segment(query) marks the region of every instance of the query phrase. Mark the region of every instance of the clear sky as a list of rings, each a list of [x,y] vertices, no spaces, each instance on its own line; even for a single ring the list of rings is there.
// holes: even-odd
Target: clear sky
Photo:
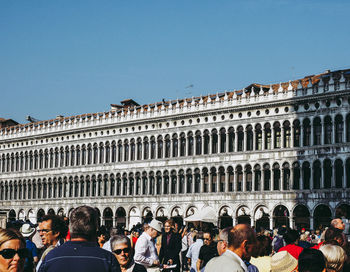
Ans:
[[[68,116],[86,113],[109,111],[111,103],[118,104],[121,100],[132,98],[141,105],[170,99],[183,98],[243,88],[254,82],[267,84],[287,81],[322,72],[328,69],[333,70],[350,68],[350,0],[160,0],[12,0],[0,0],[0,117],[13,119],[25,124],[25,116],[30,115],[40,120],[46,120],[61,115]]]

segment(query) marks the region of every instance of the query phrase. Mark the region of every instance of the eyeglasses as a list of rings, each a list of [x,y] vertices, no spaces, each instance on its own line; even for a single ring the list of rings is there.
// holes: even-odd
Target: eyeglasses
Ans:
[[[47,229],[38,229],[38,232],[41,233],[41,232],[46,234],[52,231],[53,230]]]
[[[208,240],[208,241],[212,239],[210,238],[204,238],[204,240]]]
[[[0,254],[3,258],[7,259],[10,259],[14,257],[17,253],[20,258],[24,258],[28,256],[28,252],[26,248],[24,248],[22,249],[17,250],[11,249],[5,249],[1,251],[0,250]]]
[[[123,251],[125,253],[129,253],[130,252],[130,248],[126,247],[128,248],[114,250],[113,252],[118,255],[120,255]]]

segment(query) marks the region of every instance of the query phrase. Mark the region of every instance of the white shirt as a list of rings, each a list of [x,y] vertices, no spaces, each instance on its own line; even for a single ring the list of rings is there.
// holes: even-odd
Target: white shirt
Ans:
[[[137,263],[143,265],[147,267],[152,266],[155,260],[159,260],[156,249],[155,244],[150,235],[145,232],[144,231],[140,237],[139,237],[135,246],[135,252],[134,259],[135,263]]]
[[[199,256],[200,248],[201,248],[203,244],[203,240],[201,239],[197,239],[195,243],[194,243],[190,246],[188,251],[186,255],[187,258],[191,258],[191,268],[192,268],[196,271],[197,271],[196,264]]]
[[[248,272],[248,269],[246,265],[242,259],[235,253],[232,251],[227,249],[226,252],[231,254],[235,256],[239,261],[241,266],[244,270],[246,272]]]
[[[110,239],[105,243],[104,244],[102,247],[104,249],[108,251],[112,252],[111,248]]]

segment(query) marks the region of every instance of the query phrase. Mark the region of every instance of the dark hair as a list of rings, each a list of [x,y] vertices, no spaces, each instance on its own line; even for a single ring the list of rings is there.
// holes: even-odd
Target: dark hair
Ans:
[[[248,244],[252,244],[256,242],[256,238],[254,230],[253,230],[250,226],[246,225],[241,224],[243,225],[238,225],[233,228],[229,233],[228,240],[228,245],[234,248],[235,249],[240,247],[244,240],[248,240]]]
[[[23,247],[26,247],[26,242],[24,238],[21,233],[17,230],[12,228],[8,228],[6,229],[0,228],[0,246],[4,243],[11,240],[20,240],[21,243]]]
[[[321,251],[314,249],[304,249],[300,254],[298,260],[298,271],[301,272],[322,272],[325,267],[326,262],[323,254]]]
[[[298,240],[299,236],[299,235],[298,231],[292,229],[288,230],[283,236],[284,241],[285,239],[286,244],[292,244]]]
[[[270,238],[264,235],[260,235],[258,236],[257,237],[257,244],[256,249],[257,247],[257,251],[256,253],[257,257],[268,256],[272,253],[272,242]]]
[[[41,221],[42,222],[51,220],[51,228],[54,233],[59,233],[58,239],[65,238],[67,234],[68,230],[68,228],[65,222],[63,217],[56,215],[52,215],[48,214],[43,217]]]
[[[325,241],[335,240],[337,239],[341,239],[342,241],[344,240],[342,234],[342,230],[337,229],[332,227],[330,227],[326,230],[325,235]]]
[[[95,237],[96,239],[96,234],[98,226],[98,216],[97,211],[93,208],[89,206],[80,206],[73,210],[70,216],[70,221],[69,226],[71,238],[84,238],[91,242]]]

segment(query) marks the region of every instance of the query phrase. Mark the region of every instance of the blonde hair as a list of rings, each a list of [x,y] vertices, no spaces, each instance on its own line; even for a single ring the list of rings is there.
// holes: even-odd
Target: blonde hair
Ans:
[[[327,244],[320,247],[320,251],[324,254],[326,261],[326,267],[327,271],[329,270],[342,271],[342,269],[347,258],[347,256],[344,249],[341,247],[337,245],[336,245]]]
[[[4,243],[10,240],[20,240],[24,247],[26,245],[25,240],[19,231],[18,231],[14,229],[6,229],[0,228],[0,246]]]

